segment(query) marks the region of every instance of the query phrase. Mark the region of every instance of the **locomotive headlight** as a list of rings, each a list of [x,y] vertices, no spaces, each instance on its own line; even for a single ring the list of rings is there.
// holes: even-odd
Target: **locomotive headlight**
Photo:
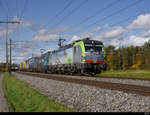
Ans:
[[[83,62],[85,62],[85,59],[82,59]]]
[[[85,57],[81,57],[81,61],[84,62],[85,62]]]
[[[102,52],[104,52],[104,47],[102,47]]]

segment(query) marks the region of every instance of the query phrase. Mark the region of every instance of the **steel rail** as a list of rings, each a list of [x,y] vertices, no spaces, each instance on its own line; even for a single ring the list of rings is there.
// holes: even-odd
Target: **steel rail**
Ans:
[[[85,85],[89,86],[93,86],[94,87],[107,89],[111,90],[115,90],[122,91],[126,93],[138,94],[139,95],[150,96],[150,87],[144,86],[132,85],[126,84],[116,83],[108,82],[100,81],[90,80],[80,79],[65,77],[60,75],[59,77],[59,75],[43,74],[39,73],[23,72],[19,72],[17,73],[28,75],[35,77],[38,77],[50,79],[60,81],[73,83]]]

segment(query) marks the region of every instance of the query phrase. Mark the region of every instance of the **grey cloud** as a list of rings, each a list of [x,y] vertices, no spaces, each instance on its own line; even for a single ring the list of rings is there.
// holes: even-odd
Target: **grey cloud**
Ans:
[[[148,31],[143,33],[142,37],[149,38],[150,36],[150,30],[148,30]]]

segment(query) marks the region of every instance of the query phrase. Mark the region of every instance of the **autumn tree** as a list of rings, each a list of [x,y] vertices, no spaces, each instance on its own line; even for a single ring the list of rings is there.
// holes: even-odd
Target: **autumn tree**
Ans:
[[[106,57],[107,63],[109,67],[109,69],[115,70],[119,70],[134,69],[150,69],[150,41],[146,42],[143,46],[135,46],[137,47],[131,46],[127,47],[123,47],[116,49],[115,50],[115,46],[111,46],[113,45],[107,47],[106,50]]]

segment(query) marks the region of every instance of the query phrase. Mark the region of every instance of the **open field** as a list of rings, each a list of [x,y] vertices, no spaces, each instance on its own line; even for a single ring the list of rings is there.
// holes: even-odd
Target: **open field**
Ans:
[[[9,105],[10,112],[70,112],[74,110],[69,109],[63,105],[55,102],[56,101],[51,100],[47,97],[33,89],[29,88],[28,84],[20,81],[15,78],[16,77],[11,77],[7,74],[5,74],[3,81],[4,92],[5,92]]]
[[[110,76],[125,78],[141,78],[150,79],[150,71],[148,70],[128,70],[124,71],[110,71],[102,72],[102,73],[97,75],[97,76],[101,76],[101,77],[105,76],[106,78],[106,76],[110,77],[108,76],[112,77]]]

